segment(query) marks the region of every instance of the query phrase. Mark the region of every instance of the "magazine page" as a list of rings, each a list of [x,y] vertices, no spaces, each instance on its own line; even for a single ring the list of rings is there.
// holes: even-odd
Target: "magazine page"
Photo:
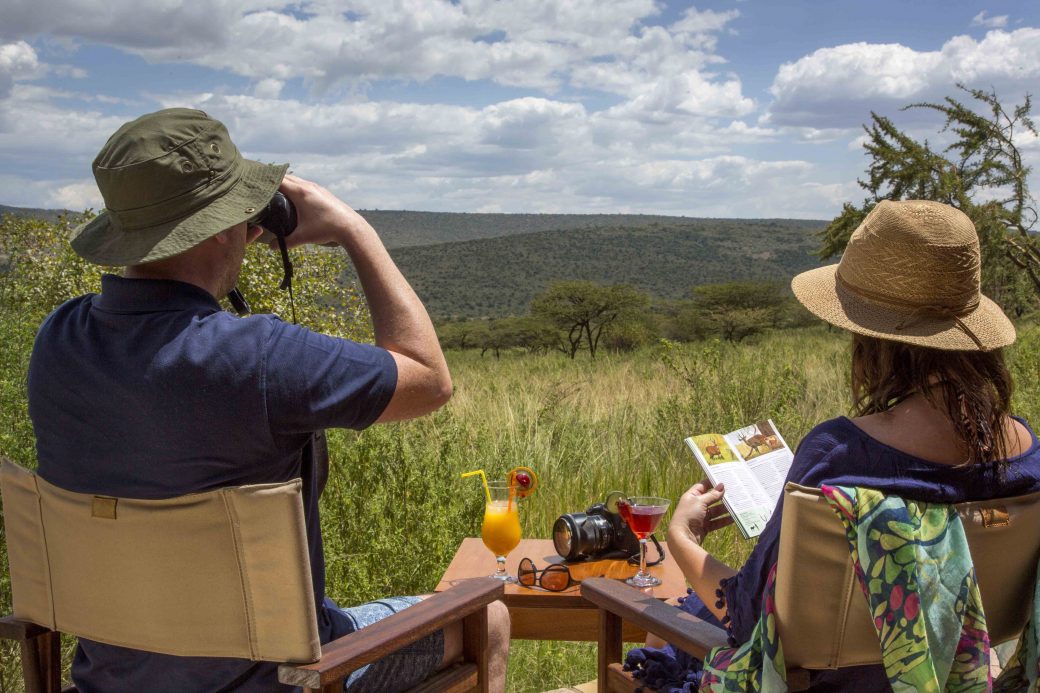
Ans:
[[[774,505],[749,465],[738,454],[722,434],[702,434],[685,439],[687,444],[714,485],[721,483],[725,485],[726,490],[723,501],[744,536],[750,538],[757,536],[763,530]]]
[[[781,495],[793,458],[793,454],[771,420],[764,420],[725,435],[727,439],[757,479],[768,500],[768,508],[767,519],[771,516]]]

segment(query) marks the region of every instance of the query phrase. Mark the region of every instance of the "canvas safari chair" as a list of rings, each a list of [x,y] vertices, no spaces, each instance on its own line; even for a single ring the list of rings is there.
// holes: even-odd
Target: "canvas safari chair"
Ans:
[[[844,527],[820,490],[787,483],[776,577],[776,626],[787,670],[787,685],[791,691],[805,690],[809,683],[809,671],[881,663],[881,649],[864,594],[857,579]],[[1040,492],[1021,497],[958,504],[956,508],[962,520],[976,572],[991,644],[996,645],[1019,637],[1031,613],[1040,543]],[[601,626],[599,642],[598,691],[628,691],[642,686],[621,666],[621,623],[626,620],[661,637],[701,660],[714,648],[727,646],[726,632],[620,582],[599,578],[583,581],[582,596],[600,607]]]
[[[306,541],[300,481],[226,488],[164,500],[140,500],[74,493],[53,486],[31,472],[6,460],[0,466],[0,484],[15,614],[0,620],[0,637],[19,641],[26,691],[56,693],[62,690],[59,634],[66,633],[110,644],[172,655],[230,657],[282,663],[278,675],[281,682],[319,691],[342,691],[343,679],[351,672],[454,622],[461,621],[464,629],[464,661],[438,673],[419,689],[430,691],[488,690],[487,605],[502,596],[502,583],[490,579],[469,581],[361,630],[322,646],[319,637]]]

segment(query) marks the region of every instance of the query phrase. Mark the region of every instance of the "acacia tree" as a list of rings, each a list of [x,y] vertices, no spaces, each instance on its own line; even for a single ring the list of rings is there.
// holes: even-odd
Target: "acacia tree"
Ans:
[[[705,321],[707,330],[718,333],[724,339],[737,342],[776,324],[782,316],[781,308],[787,300],[779,284],[765,281],[750,281],[696,286],[692,290],[692,309]]]
[[[551,323],[564,332],[569,355],[573,359],[584,341],[588,347],[591,356],[595,358],[597,348],[604,329],[625,315],[633,313],[649,304],[649,297],[628,285],[602,286],[588,281],[561,281],[555,283],[533,300],[530,311],[533,316]]]
[[[447,322],[437,326],[437,331],[440,342],[443,349],[465,349],[477,347],[486,341],[489,328],[488,321],[477,319],[452,322]]]
[[[953,133],[954,141],[940,151],[933,150],[927,141],[919,142],[897,128],[890,119],[871,112],[872,123],[864,128],[869,138],[864,146],[871,159],[867,180],[858,181],[869,195],[859,207],[847,202],[840,213],[820,234],[822,243],[818,254],[824,259],[842,254],[851,234],[880,200],[927,199],[942,202],[959,209],[972,219],[978,231],[983,253],[983,285],[987,293],[1005,307],[1019,312],[1040,293],[1040,243],[1034,234],[1038,219],[1038,207],[1027,186],[1030,167],[1023,162],[1017,139],[1038,133],[1030,115],[1032,98],[1027,94],[1022,104],[1006,109],[994,91],[970,89],[959,83],[957,87],[971,96],[978,111],[948,96],[942,103],[912,103],[901,110],[924,108],[936,111],[945,118],[940,133]]]

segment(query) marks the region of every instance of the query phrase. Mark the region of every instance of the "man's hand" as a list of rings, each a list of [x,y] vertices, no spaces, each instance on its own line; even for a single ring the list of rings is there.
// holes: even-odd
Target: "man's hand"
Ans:
[[[725,491],[723,483],[713,488],[708,480],[702,480],[686,491],[680,499],[673,513],[668,532],[669,542],[688,540],[700,545],[710,532],[730,524],[733,522],[721,500]]]
[[[313,182],[289,174],[285,176],[279,189],[292,201],[297,210],[298,222],[296,230],[286,238],[287,247],[294,247],[306,244],[327,244],[332,243],[343,245],[347,242],[352,234],[356,234],[359,230],[371,228],[363,217],[325,188]],[[276,241],[272,241],[272,247],[277,247]]]

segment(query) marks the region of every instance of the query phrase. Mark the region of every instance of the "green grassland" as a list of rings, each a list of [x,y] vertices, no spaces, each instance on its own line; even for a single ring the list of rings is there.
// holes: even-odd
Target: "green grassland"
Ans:
[[[739,280],[784,280],[819,263],[812,254],[817,242],[814,235],[822,223],[784,220],[674,220],[652,223],[646,227],[614,226],[520,234],[495,238],[394,249],[391,254],[433,316],[440,318],[496,317],[525,314],[533,297],[557,280],[581,279],[603,284],[629,284],[658,298],[688,298],[691,286]]]

